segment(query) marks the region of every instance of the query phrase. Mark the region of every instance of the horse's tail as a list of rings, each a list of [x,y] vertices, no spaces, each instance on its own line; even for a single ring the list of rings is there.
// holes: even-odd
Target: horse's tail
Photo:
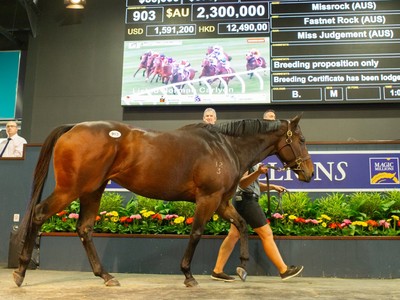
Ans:
[[[71,129],[75,125],[62,125],[53,130],[47,138],[42,146],[34,173],[32,189],[30,202],[28,203],[27,210],[21,223],[18,231],[18,235],[19,241],[24,241],[27,233],[28,228],[30,228],[32,224],[35,206],[41,201],[41,197],[45,182],[48,174],[50,162],[52,156],[52,152],[57,141],[62,135]]]

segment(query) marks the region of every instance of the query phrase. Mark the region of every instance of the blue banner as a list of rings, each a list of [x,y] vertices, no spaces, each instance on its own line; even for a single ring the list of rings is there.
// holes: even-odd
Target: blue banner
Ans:
[[[289,191],[322,192],[345,192],[368,191],[385,191],[400,188],[399,175],[399,171],[400,151],[380,151],[373,150],[369,151],[311,151],[309,152],[314,165],[314,177],[310,183],[300,182],[297,178],[293,171],[287,170],[281,171],[270,169],[269,174],[270,183],[282,185],[286,187]],[[279,168],[283,165],[276,156],[271,156],[262,162]],[[107,187],[107,191],[125,191],[127,190],[110,181]],[[266,181],[265,175],[260,181]]]
[[[400,151],[378,151],[310,151],[311,158],[314,164],[314,177],[310,183],[300,182],[296,177],[293,171],[278,171],[271,169],[269,173],[270,183],[282,185],[291,191],[326,192],[332,192],[339,191],[343,192],[368,191],[382,191],[400,188],[399,177],[399,171]],[[277,157],[273,156],[263,162],[278,167],[282,166]]]

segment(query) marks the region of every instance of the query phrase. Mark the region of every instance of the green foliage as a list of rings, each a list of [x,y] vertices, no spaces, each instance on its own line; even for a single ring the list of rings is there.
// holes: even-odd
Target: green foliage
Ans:
[[[383,194],[383,195],[387,200],[389,202],[393,201],[393,205],[391,207],[392,212],[400,213],[400,190],[392,190]]]
[[[338,193],[333,193],[315,201],[314,205],[317,212],[317,218],[323,215],[327,215],[331,218],[333,222],[340,222],[344,219],[348,218],[351,213],[351,210],[347,201],[346,195]]]
[[[395,201],[387,197],[385,197],[381,194],[376,192],[366,193],[358,192],[349,196],[349,204],[353,211],[357,211],[363,218],[370,219],[383,219],[387,215]]]
[[[313,207],[311,198],[309,197],[308,193],[304,192],[299,192],[297,193],[283,193],[281,199],[275,195],[271,195],[271,207],[272,213],[279,212],[282,208],[285,213],[298,216],[312,214]],[[268,198],[266,194],[262,194],[259,201],[262,208],[263,207],[266,212],[267,206]]]
[[[120,194],[111,192],[104,192],[102,196],[99,209],[99,212],[106,211],[118,211],[122,204],[124,199]]]
[[[174,208],[173,210],[173,214],[174,213],[181,216],[188,217],[193,216],[196,206],[194,203],[183,201],[179,201],[175,202],[170,202]]]
[[[298,193],[284,194],[280,200],[274,193],[271,197],[271,206],[273,214],[270,218],[271,227],[275,235],[337,236],[350,235],[364,235],[387,236],[400,235],[400,191],[391,191],[384,193],[355,193],[348,195],[337,193],[328,194],[320,199],[311,200],[307,193],[302,192]],[[108,192],[103,195],[98,215],[94,224],[94,231],[99,233],[146,234],[189,234],[194,218],[195,204],[182,201],[174,201],[168,202],[134,195],[125,205],[121,194]],[[42,225],[42,232],[75,232],[80,210],[79,201],[73,201],[69,207],[53,216]],[[231,224],[215,214],[205,227],[204,234],[216,235],[227,234]],[[262,195],[259,201],[262,208],[267,211],[267,195]],[[255,234],[253,230],[248,226],[249,234]],[[281,202],[283,211],[277,206]]]

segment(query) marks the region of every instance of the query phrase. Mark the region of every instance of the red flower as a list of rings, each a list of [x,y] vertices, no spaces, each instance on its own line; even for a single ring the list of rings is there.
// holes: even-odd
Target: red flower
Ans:
[[[397,221],[397,226],[400,227],[400,220]]]
[[[194,219],[194,217],[190,217],[186,219],[186,224],[189,225],[193,223]]]
[[[100,216],[96,216],[95,222],[96,220],[96,222],[101,220],[101,217]]]
[[[300,217],[299,217],[295,219],[294,222],[299,223],[306,223],[305,219]]]
[[[152,214],[152,219],[162,220],[162,215],[158,213],[157,213],[153,215]]]
[[[126,220],[130,217],[125,216],[121,216],[123,217],[120,217],[120,222],[122,223],[126,222]]]
[[[63,210],[63,211],[57,213],[56,215],[59,216],[59,217],[64,215],[67,214],[67,211]]]
[[[327,226],[332,229],[336,229],[338,226],[338,224],[336,223],[331,223]]]
[[[378,223],[376,221],[372,220],[368,220],[366,223],[370,226],[374,227],[378,227]]]

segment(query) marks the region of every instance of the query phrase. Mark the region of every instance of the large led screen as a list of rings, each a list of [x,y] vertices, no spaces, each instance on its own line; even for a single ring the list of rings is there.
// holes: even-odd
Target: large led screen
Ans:
[[[385,103],[400,103],[400,1],[304,1],[198,0],[128,0],[126,4],[123,79],[121,101],[122,106],[175,105],[200,105],[272,104]]]

